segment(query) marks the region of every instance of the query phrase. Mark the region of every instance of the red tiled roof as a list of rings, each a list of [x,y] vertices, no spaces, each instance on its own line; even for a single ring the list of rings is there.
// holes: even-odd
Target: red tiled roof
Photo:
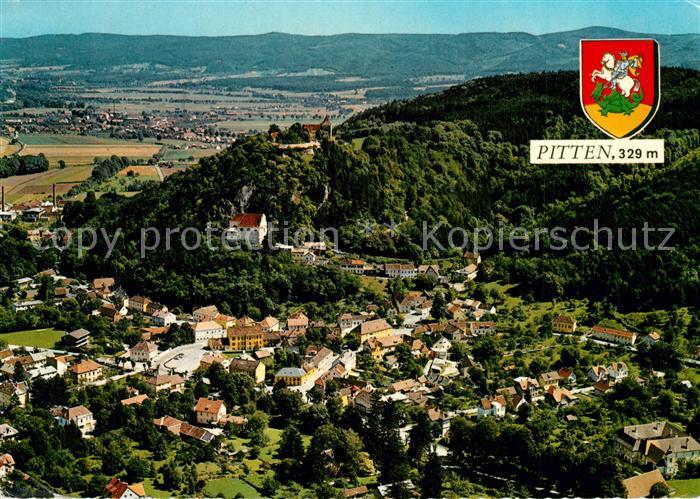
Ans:
[[[258,228],[261,224],[263,214],[259,213],[242,213],[234,216],[232,220],[231,219],[231,224],[239,227],[252,228]]]

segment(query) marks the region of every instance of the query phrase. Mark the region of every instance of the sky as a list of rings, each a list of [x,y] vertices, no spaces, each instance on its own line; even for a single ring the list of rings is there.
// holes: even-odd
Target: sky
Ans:
[[[644,33],[661,34],[700,33],[700,0],[639,0],[633,1],[611,0],[491,0],[487,1],[453,0],[274,0],[0,0],[0,37],[24,37],[45,34],[76,34],[90,32],[132,34],[162,34],[206,36],[257,34],[275,31],[298,34],[319,35],[346,33],[455,33],[496,31],[500,32],[519,31],[537,34],[571,30],[589,26],[606,26]]]

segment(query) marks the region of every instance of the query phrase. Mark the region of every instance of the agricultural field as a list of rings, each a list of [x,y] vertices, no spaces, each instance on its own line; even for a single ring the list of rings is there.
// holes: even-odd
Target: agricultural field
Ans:
[[[24,134],[20,136],[20,141],[25,145],[20,154],[25,155],[33,155],[44,154],[48,160],[52,168],[58,166],[58,162],[62,160],[69,166],[92,164],[95,158],[105,158],[113,155],[124,156],[135,159],[148,159],[161,150],[161,146],[149,143],[122,141],[99,137],[75,135],[31,134]]]
[[[57,342],[67,333],[53,329],[39,329],[34,330],[14,332],[10,333],[0,334],[0,339],[6,341],[8,345],[13,345],[43,348],[54,348]]]
[[[20,150],[20,146],[16,144],[10,144],[10,140],[6,137],[0,137],[0,157],[7,156],[11,155]]]
[[[73,166],[62,169],[51,169],[45,172],[27,175],[21,175],[10,177],[0,180],[0,183],[5,186],[6,196],[6,200],[11,203],[17,203],[35,200],[42,200],[47,199],[51,196],[52,190],[52,184],[56,184],[56,192],[59,196],[67,193],[73,186],[78,184],[89,177],[92,171],[92,166]]]

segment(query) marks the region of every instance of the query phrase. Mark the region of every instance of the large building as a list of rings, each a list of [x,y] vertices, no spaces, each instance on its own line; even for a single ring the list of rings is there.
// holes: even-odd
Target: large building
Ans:
[[[96,424],[94,420],[92,412],[82,405],[70,408],[66,407],[55,407],[52,412],[60,426],[65,426],[72,423],[76,425],[84,438],[93,432]]]
[[[196,342],[207,342],[211,339],[216,338],[223,338],[225,335],[225,330],[220,324],[214,321],[205,321],[203,322],[196,322],[191,326],[194,332]]]
[[[313,371],[306,371],[305,369],[297,367],[286,367],[279,370],[275,375],[275,383],[282,382],[291,387],[298,387],[307,383],[313,375]]]
[[[251,325],[249,326],[240,326],[229,328],[227,332],[229,343],[229,349],[237,351],[253,351],[258,350],[264,347],[264,335],[262,326],[258,325]]]
[[[237,359],[232,359],[229,365],[229,371],[232,373],[245,373],[250,375],[254,379],[256,384],[262,383],[265,381],[266,367],[261,361],[257,360]]]
[[[575,332],[577,327],[577,322],[573,317],[566,315],[559,315],[552,320],[552,331],[560,333],[566,333],[570,334]]]
[[[131,348],[130,353],[130,361],[135,362],[148,363],[153,361],[157,357],[158,353],[158,348],[156,344],[152,342],[148,341],[142,341]]]
[[[228,241],[236,243],[246,243],[254,247],[260,247],[265,239],[268,228],[267,221],[265,215],[260,213],[242,213],[234,216],[229,223],[229,227],[225,232],[225,236]]]
[[[374,319],[376,320],[366,321],[360,325],[360,345],[371,338],[381,338],[391,336],[393,333],[392,327],[383,319]]]
[[[102,376],[103,366],[89,359],[87,359],[71,366],[68,370],[76,381],[79,383],[87,383],[96,381]]]
[[[634,345],[637,338],[637,333],[633,333],[628,331],[614,329],[596,325],[591,330],[593,337],[600,340],[625,345]]]
[[[416,278],[418,271],[415,265],[411,263],[387,263],[384,267],[385,273],[387,277],[392,278]]]
[[[618,447],[623,458],[631,463],[658,469],[667,476],[673,476],[678,470],[679,462],[684,461],[700,462],[700,443],[679,428],[667,422],[661,421],[646,424],[626,426],[620,430],[617,437]]]

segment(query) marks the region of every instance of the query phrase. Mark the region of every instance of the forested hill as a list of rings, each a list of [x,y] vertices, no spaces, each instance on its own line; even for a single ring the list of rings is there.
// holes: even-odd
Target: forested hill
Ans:
[[[521,283],[521,289],[543,299],[584,296],[629,307],[699,303],[700,297],[700,139],[695,120],[681,113],[700,108],[696,87],[685,83],[697,79],[698,73],[668,69],[664,83],[665,111],[657,114],[654,136],[666,138],[666,163],[662,165],[610,165],[554,166],[529,164],[527,143],[517,137],[505,141],[511,126],[543,128],[538,136],[553,138],[591,138],[599,135],[571,101],[570,89],[575,88],[575,73],[519,75],[520,87],[534,89],[522,99],[534,98],[542,81],[559,82],[549,86],[545,114],[534,118],[530,106],[522,105],[515,95],[508,99],[497,98],[510,77],[484,79],[428,99],[385,106],[353,120],[334,141],[324,143],[313,157],[278,149],[263,136],[245,139],[185,172],[172,175],[161,185],[151,186],[134,198],[105,197],[67,206],[63,215],[69,227],[87,223],[124,232],[111,258],[105,261],[97,252],[82,261],[64,253],[64,264],[90,275],[114,275],[126,287],[170,303],[226,303],[239,314],[250,307],[263,312],[272,310],[272,304],[325,297],[335,301],[354,289],[331,270],[289,270],[283,256],[177,250],[153,252],[140,259],[136,242],[143,226],[156,228],[221,226],[236,211],[265,212],[269,220],[294,228],[302,226],[339,228],[341,249],[368,255],[403,257],[417,262],[461,253],[421,247],[423,224],[446,223],[436,236],[444,242],[448,228],[503,227],[507,234],[514,225],[534,229],[562,226],[570,233],[576,226],[592,227],[594,218],[624,232],[624,242],[647,222],[653,227],[674,227],[673,252],[608,250],[586,251],[534,249],[527,251],[484,251],[489,263],[485,276]],[[430,105],[445,110],[451,98],[455,103],[439,122]],[[393,236],[382,223],[399,222],[399,233]],[[664,235],[653,235],[650,242],[659,244]],[[678,123],[676,130],[665,126]]]
[[[655,38],[661,43],[664,64],[700,69],[697,57],[698,35],[665,35],[634,33],[606,27],[589,27],[580,30],[540,35],[520,33],[414,34],[346,34],[330,36],[307,36],[273,33],[251,36],[209,37],[155,36],[132,36],[105,34],[49,35],[26,38],[0,38],[0,59],[23,66],[64,66],[77,70],[128,71],[134,79],[175,69],[195,69],[193,74],[240,74],[255,72],[270,75],[274,74],[327,75],[373,77],[409,78],[424,75],[463,75],[468,78],[513,72],[546,71],[577,68],[578,62],[579,40],[583,38]]]
[[[550,125],[552,116],[560,116],[566,118],[581,116],[578,72],[563,71],[558,72],[519,74],[476,79],[461,85],[455,86],[441,93],[422,96],[408,101],[397,101],[371,109],[353,117],[344,124],[343,128],[350,135],[362,135],[366,129],[397,122],[410,122],[418,124],[425,124],[435,121],[452,121],[468,118],[483,129],[500,131],[507,141],[526,144],[529,140],[543,138],[544,129]],[[673,129],[695,128],[700,121],[700,71],[663,67],[661,71],[661,107],[654,120],[646,129],[647,133],[664,128]],[[590,132],[595,133],[592,126]]]

